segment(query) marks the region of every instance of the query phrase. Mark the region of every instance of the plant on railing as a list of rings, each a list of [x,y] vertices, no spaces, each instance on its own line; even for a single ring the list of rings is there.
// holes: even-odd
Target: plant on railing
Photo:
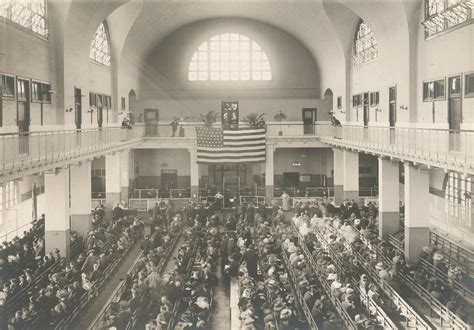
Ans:
[[[275,120],[279,121],[280,128],[279,132],[279,136],[283,135],[281,123],[283,119],[284,120],[288,118],[287,117],[285,113],[284,113],[280,110],[274,117]]]
[[[254,113],[250,113],[250,114],[246,116],[243,118],[243,122],[252,128],[261,128],[265,126],[265,120],[262,118],[267,114],[263,113],[262,114]]]
[[[212,126],[212,124],[216,122],[219,114],[217,112],[213,111],[209,111],[206,115],[200,114],[201,119],[203,122],[205,126]]]

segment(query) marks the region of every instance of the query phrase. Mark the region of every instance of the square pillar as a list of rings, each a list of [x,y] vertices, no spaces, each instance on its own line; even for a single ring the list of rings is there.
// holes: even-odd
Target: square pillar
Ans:
[[[121,202],[121,158],[119,152],[114,154],[105,156],[105,164],[106,186],[106,206],[107,210],[111,210],[115,204]]]
[[[69,182],[70,178],[69,169],[61,169],[49,172],[44,174],[45,188],[45,252],[48,253],[56,248],[60,250],[60,255],[69,259],[70,251],[70,219],[69,196]]]
[[[120,166],[121,178],[120,177],[121,184],[121,199],[127,202],[128,202],[129,196],[130,174],[131,170],[130,165],[130,150],[126,150],[120,153]]]
[[[272,205],[272,201],[274,197],[274,155],[275,149],[273,145],[267,145],[266,148],[266,153],[265,176],[265,196],[267,205]]]
[[[386,159],[378,158],[378,172],[379,194],[379,238],[386,238],[391,234],[393,235],[399,231],[400,214],[399,213],[399,163],[390,161],[390,159]]]
[[[195,148],[189,148],[190,158],[190,193],[191,201],[197,203],[199,200],[199,166],[197,162],[197,149]]]
[[[343,185],[344,181],[343,179],[344,175],[343,166],[343,150],[338,148],[333,148],[333,178],[334,192],[335,202],[337,205],[342,204],[344,197],[343,190],[344,192]]]
[[[405,258],[411,265],[417,262],[422,251],[422,247],[429,246],[430,221],[429,214],[429,171],[407,163],[404,165],[405,179],[404,189],[405,199]]]
[[[91,162],[84,162],[77,165],[72,165],[70,169],[71,197],[71,230],[77,232],[84,237],[91,229],[91,210],[92,206],[91,199]]]
[[[354,199],[358,203],[359,193],[359,156],[358,152],[354,152],[347,150],[343,150],[343,184],[344,194],[343,192],[344,199]]]

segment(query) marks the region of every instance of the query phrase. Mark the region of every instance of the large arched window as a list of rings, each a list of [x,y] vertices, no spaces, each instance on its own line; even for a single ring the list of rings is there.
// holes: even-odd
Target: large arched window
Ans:
[[[47,20],[46,19],[46,0],[30,0],[26,1],[10,0],[0,0],[0,15],[34,32],[46,37],[48,36]]]
[[[379,53],[377,41],[372,31],[368,25],[362,20],[361,20],[359,24],[357,32],[355,37],[353,49],[353,63],[355,67],[379,58]]]
[[[90,59],[93,61],[108,67],[110,66],[111,56],[110,46],[107,27],[105,21],[99,25],[99,27],[92,38],[92,42],[90,48]]]
[[[270,63],[268,57],[259,44],[247,37],[239,34],[231,33],[227,33],[214,36],[200,45],[193,55],[188,70],[188,79],[191,81],[247,81],[251,80],[256,81],[268,81],[272,79],[272,75]]]

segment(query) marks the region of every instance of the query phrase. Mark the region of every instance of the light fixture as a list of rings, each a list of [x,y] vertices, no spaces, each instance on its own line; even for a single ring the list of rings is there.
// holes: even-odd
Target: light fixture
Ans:
[[[408,110],[408,106],[402,105],[400,106],[400,110]]]
[[[301,162],[297,160],[295,160],[292,162],[292,166],[295,167],[299,167],[301,166]]]

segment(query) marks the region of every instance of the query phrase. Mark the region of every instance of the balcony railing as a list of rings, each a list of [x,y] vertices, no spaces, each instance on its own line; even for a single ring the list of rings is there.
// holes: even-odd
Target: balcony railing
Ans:
[[[75,130],[65,130],[23,133],[3,134],[0,135],[0,173],[4,175],[13,171],[28,167],[58,162],[70,159],[74,159],[88,154],[92,154],[109,150],[118,149],[122,146],[132,143],[143,138],[143,126],[137,125],[131,129],[116,127]]]
[[[401,128],[379,127],[348,126],[338,127],[327,125],[315,125],[315,134],[324,142],[354,148],[360,148],[370,152],[378,153],[382,155],[404,159],[429,165],[433,165],[466,172],[474,172],[474,131],[413,128]]]
[[[474,131],[412,128],[369,127],[346,125],[337,128],[328,123],[309,125],[298,122],[272,122],[266,124],[267,138],[276,143],[281,139],[295,139],[307,141],[309,137],[333,145],[354,148],[387,156],[470,173],[474,172]],[[131,129],[119,127],[22,133],[6,134],[0,135],[0,173],[4,174],[23,167],[49,163],[76,158],[82,155],[104,152],[116,149],[148,137],[152,138],[159,137],[173,142],[195,140],[197,127],[201,127],[202,123],[186,123],[174,128],[168,123],[161,123],[154,125],[136,125]],[[223,127],[219,122],[212,127]]]

